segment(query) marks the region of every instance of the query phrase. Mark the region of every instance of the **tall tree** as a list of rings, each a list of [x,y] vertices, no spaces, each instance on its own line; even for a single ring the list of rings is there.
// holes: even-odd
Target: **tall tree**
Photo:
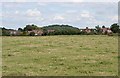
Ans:
[[[31,25],[26,25],[26,28],[25,26],[24,31],[31,31],[37,29],[38,29],[40,28],[33,24]]]
[[[111,29],[113,33],[119,33],[120,29],[119,28],[120,26],[116,23],[115,23],[111,25],[110,29]]]
[[[97,34],[101,34],[101,29],[98,24],[97,26],[95,26],[97,33]]]
[[[103,24],[102,28],[106,28]]]
[[[24,30],[21,28],[17,28],[19,29],[17,30],[22,32]]]

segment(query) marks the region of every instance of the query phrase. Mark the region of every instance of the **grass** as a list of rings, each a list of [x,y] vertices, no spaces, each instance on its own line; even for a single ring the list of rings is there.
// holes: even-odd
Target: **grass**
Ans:
[[[29,37],[3,37],[3,46],[2,44],[3,53],[2,51],[3,68],[2,72],[3,76],[50,76],[114,76],[118,75],[118,66],[117,68],[118,62],[118,38],[115,36],[103,36],[99,35],[99,36],[94,35],[80,36],[79,35],[69,36],[65,35],[67,36],[49,36]]]

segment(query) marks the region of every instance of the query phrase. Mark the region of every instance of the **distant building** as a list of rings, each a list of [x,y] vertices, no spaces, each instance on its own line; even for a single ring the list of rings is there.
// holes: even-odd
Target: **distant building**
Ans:
[[[102,28],[101,31],[102,29],[102,34],[108,34],[112,33],[111,29],[109,28]]]
[[[90,33],[91,32],[91,28],[90,30],[87,26],[85,30],[86,33]]]
[[[80,32],[92,33],[90,32],[94,29],[90,29],[87,27],[84,29],[80,29]]]
[[[21,34],[21,32],[16,30],[9,29],[10,35],[12,35],[17,36]]]
[[[102,34],[108,33],[107,32],[107,28],[102,28],[101,31],[102,29]]]
[[[33,31],[28,31],[28,35],[29,34],[32,32],[36,33],[35,34],[35,36],[41,36],[43,34],[43,30],[31,30]]]

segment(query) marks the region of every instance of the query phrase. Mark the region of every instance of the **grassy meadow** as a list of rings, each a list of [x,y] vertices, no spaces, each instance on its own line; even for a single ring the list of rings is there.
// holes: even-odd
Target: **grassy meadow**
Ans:
[[[3,41],[2,48],[2,61],[3,59],[2,66],[2,75],[5,76],[52,76],[113,76],[118,75],[118,66],[117,68],[118,62],[118,38],[117,36],[91,35],[68,35],[64,36],[60,35],[62,36],[50,36],[26,37],[2,37],[2,43]]]

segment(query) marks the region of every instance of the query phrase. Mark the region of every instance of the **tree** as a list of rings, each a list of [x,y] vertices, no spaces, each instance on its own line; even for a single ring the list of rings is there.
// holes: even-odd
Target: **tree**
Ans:
[[[98,24],[97,26],[95,26],[97,33],[97,34],[101,34],[101,29]]]
[[[46,31],[49,30],[54,30],[51,32],[47,32],[47,35],[76,35],[80,34],[80,30],[78,28],[67,25],[48,25],[50,26],[42,27],[43,31],[46,30]]]
[[[22,32],[24,30],[21,28],[17,28],[19,29],[17,30]]]
[[[3,27],[2,30],[2,36],[10,36],[10,34],[9,30]]]
[[[21,35],[23,36],[27,36],[29,34],[27,33],[29,32],[23,31]]]
[[[103,24],[102,28],[106,28]]]
[[[38,29],[40,28],[33,24],[31,25],[26,25],[26,28],[25,26],[24,31],[31,31],[37,29]]]
[[[119,33],[120,29],[119,31],[119,25],[116,23],[115,23],[111,25],[110,29],[111,29],[113,33]]]

